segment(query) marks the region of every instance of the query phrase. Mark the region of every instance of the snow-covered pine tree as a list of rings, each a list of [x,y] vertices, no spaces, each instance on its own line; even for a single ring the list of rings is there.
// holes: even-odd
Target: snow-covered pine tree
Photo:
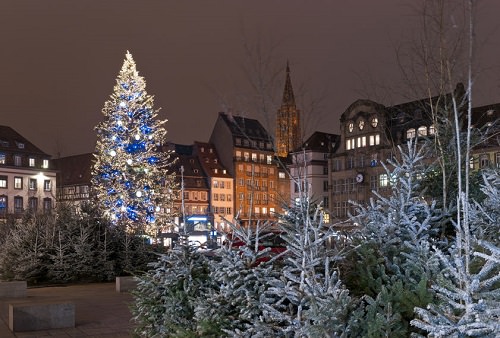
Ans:
[[[146,84],[144,78],[139,75],[131,54],[127,52],[123,65],[116,81],[113,93],[103,107],[104,120],[96,126],[97,136],[93,173],[92,186],[97,202],[105,213],[114,223],[123,227],[132,232],[156,236],[158,227],[165,224],[167,215],[160,213],[162,204],[172,199],[174,184],[173,177],[166,172],[173,160],[170,152],[161,150],[160,146],[165,142],[166,131],[163,126],[164,121],[156,119],[158,111],[153,109],[153,96],[147,94],[145,88]]]
[[[432,300],[432,293],[427,291],[427,282],[436,274],[431,260],[430,239],[437,229],[433,228],[439,217],[439,210],[435,210],[435,204],[426,200],[420,185],[420,179],[425,176],[427,166],[423,162],[425,155],[425,148],[410,141],[405,148],[399,147],[398,157],[388,161],[388,166],[384,165],[387,174],[390,178],[392,193],[388,198],[375,192],[368,206],[357,205],[357,214],[351,217],[351,221],[359,225],[360,231],[353,234],[353,249],[343,266],[344,278],[347,286],[353,294],[361,298],[359,310],[365,313],[358,321],[359,325],[357,329],[360,335],[376,336],[395,335],[405,336],[409,334],[409,323],[413,316],[413,307],[424,306]]]
[[[197,320],[200,324],[199,334],[203,336],[216,330],[219,336],[226,335],[232,337],[280,337],[280,330],[264,322],[262,305],[267,287],[268,278],[279,278],[280,270],[274,266],[274,262],[270,260],[270,248],[263,248],[262,243],[269,234],[269,223],[262,223],[258,221],[254,230],[250,227],[244,228],[230,222],[231,231],[228,235],[228,242],[215,252],[216,259],[210,261],[212,283],[218,287],[210,289],[207,298],[198,304],[195,311]]]
[[[287,210],[286,214],[280,216],[280,225],[282,229],[282,237],[286,243],[287,251],[283,258],[283,266],[279,277],[270,278],[268,282],[269,286],[263,299],[264,317],[267,325],[277,328],[283,337],[338,337],[349,336],[348,315],[351,309],[351,298],[348,291],[340,281],[336,269],[336,262],[338,257],[326,248],[326,240],[334,234],[329,226],[323,222],[323,210],[321,206],[313,203],[310,198],[304,193],[296,204]]]
[[[137,277],[138,283],[137,289],[133,293],[135,301],[132,306],[133,319],[137,325],[133,332],[139,337],[196,337],[199,324],[195,317],[195,308],[197,304],[204,303],[209,290],[213,287],[210,277],[210,270],[207,258],[194,246],[190,245],[187,234],[181,234],[178,245],[159,257],[157,262],[150,263],[151,270]]]

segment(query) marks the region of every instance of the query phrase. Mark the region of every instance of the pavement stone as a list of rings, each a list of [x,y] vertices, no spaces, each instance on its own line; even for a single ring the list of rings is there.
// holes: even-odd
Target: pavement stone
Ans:
[[[73,337],[116,338],[132,337],[131,332],[133,328],[132,315],[129,307],[133,300],[132,294],[125,292],[116,292],[115,283],[95,283],[89,284],[32,288],[27,289],[27,300],[40,301],[70,301],[75,303],[75,328],[22,332],[11,332],[8,326],[8,299],[0,299],[0,338],[35,338],[48,337],[52,338]]]

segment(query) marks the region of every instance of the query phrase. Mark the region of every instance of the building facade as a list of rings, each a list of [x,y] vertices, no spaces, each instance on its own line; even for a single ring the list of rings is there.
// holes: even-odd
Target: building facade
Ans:
[[[217,150],[220,159],[223,165],[234,179],[233,193],[234,197],[233,208],[235,216],[243,226],[254,224],[258,220],[264,220],[275,219],[275,213],[281,212],[284,198],[279,194],[278,181],[279,172],[271,137],[257,120],[224,113],[219,113],[210,138],[210,143],[214,145]]]
[[[79,205],[83,202],[90,201],[90,186],[94,156],[91,152],[83,154],[59,158],[53,160],[57,173],[57,201],[61,203],[69,203],[73,205]]]
[[[50,156],[42,151],[13,129],[7,126],[0,126],[0,217],[6,217],[9,213],[20,217],[27,209],[36,212],[51,212],[55,206],[56,198],[56,171],[53,167]]]
[[[234,180],[227,170],[222,164],[218,156],[214,145],[208,143],[194,142],[194,153],[198,158],[208,182],[210,191],[209,200],[209,212],[213,221],[213,229],[225,231],[230,229],[228,223],[234,221],[234,208],[233,204],[234,198],[233,192]]]
[[[305,196],[315,203],[321,204],[326,210],[330,210],[330,204],[329,159],[335,152],[339,143],[339,135],[320,132],[314,132],[304,143],[301,150],[297,150],[291,154],[291,164],[288,166],[291,178],[290,183],[290,193],[292,201],[298,201]],[[329,223],[330,219],[328,212],[324,219],[325,223]]]

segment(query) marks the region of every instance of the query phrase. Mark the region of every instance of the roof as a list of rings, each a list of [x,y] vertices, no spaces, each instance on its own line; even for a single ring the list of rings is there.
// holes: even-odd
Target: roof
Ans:
[[[237,137],[246,138],[253,140],[260,141],[268,141],[272,138],[258,120],[244,117],[240,116],[236,116],[222,112],[220,112],[219,116],[225,123],[228,127],[233,137]]]
[[[93,153],[87,153],[83,154],[59,158],[53,160],[56,169],[59,171],[57,175],[58,185],[62,186],[79,185],[90,185],[92,174],[92,167],[95,160]]]
[[[303,149],[321,152],[326,152],[333,153],[338,146],[340,139],[340,135],[322,132],[316,131],[305,141],[302,147]]]
[[[50,158],[50,156],[41,150],[28,140],[12,128],[7,126],[0,125],[0,150],[9,151],[9,152],[26,153],[40,156]]]
[[[228,172],[221,162],[218,156],[216,149],[214,145],[210,143],[200,142],[195,142],[194,146],[195,152],[204,171],[207,176],[212,177],[231,178],[232,176]]]

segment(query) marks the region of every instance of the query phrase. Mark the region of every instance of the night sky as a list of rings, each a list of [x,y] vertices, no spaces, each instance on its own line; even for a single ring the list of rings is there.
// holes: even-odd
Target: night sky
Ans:
[[[274,113],[279,106],[271,107],[271,117],[255,110],[257,99],[250,88],[249,77],[245,72],[257,60],[246,52],[244,47],[261,45],[268,69],[278,73],[272,85],[279,102],[284,82],[286,61],[290,62],[292,80],[299,108],[306,112],[306,137],[316,130],[337,133],[339,116],[357,99],[370,98],[388,106],[418,98],[409,96],[402,79],[395,50],[402,51],[419,29],[418,0],[223,0],[79,0],[0,0],[0,124],[11,126],[44,151],[56,157],[93,151],[96,138],[94,128],[102,118],[101,109],[111,93],[127,50],[134,56],[139,72],[146,80],[148,93],[155,96],[155,108],[160,108],[160,118],[169,120],[166,124],[168,140],[183,144],[208,140],[219,111],[228,111],[260,120],[269,131],[273,131]],[[477,74],[474,93],[475,105],[500,102],[500,0],[481,0],[477,13]]]

